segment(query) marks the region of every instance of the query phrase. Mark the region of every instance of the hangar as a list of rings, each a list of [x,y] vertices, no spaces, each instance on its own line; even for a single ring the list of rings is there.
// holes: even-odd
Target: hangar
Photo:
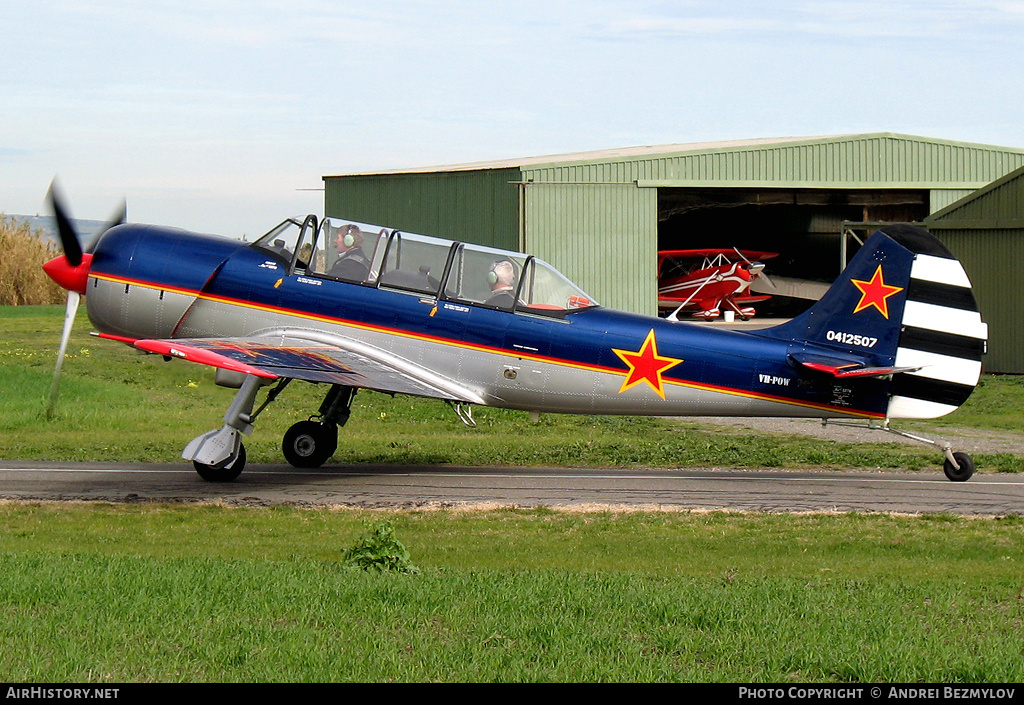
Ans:
[[[965,238],[949,225],[955,204],[1024,166],[1024,150],[891,133],[874,133],[825,137],[760,139],[726,142],[650,146],[415,169],[325,176],[325,214],[427,234],[528,252],[550,262],[607,306],[649,314],[657,312],[657,250],[733,246],[780,253],[771,263],[771,275],[830,282],[841,270],[845,222],[905,221],[938,224],[937,234]]]

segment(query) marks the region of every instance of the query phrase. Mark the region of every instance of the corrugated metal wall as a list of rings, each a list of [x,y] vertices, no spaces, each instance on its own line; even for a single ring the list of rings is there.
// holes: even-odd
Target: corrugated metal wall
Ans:
[[[962,262],[971,280],[983,319],[989,326],[988,354],[982,359],[985,372],[1016,374],[1024,374],[1024,279],[1020,274],[1020,264],[1024,259],[1024,229],[932,230]]]
[[[1024,169],[1018,169],[969,197],[947,207],[933,216],[937,226],[941,228],[958,228],[960,223],[976,228],[991,227],[997,223],[1005,227],[1021,227],[1021,224],[1010,222],[1016,220],[1024,220]]]
[[[519,231],[519,187],[520,173],[518,169],[331,177],[325,177],[325,214],[435,236],[509,249],[518,249]]]
[[[1024,278],[1020,274],[1020,263],[1024,261],[1024,169],[1019,169],[975,194],[940,211],[928,220],[929,229],[947,244],[964,265],[971,279],[983,318],[989,325],[989,351],[983,362],[986,372],[1024,374]]]
[[[929,212],[932,214],[974,193],[974,190],[966,189],[932,189],[930,193]]]
[[[525,250],[552,264],[605,306],[655,315],[657,311],[656,291],[657,251],[657,192],[652,189],[639,189],[633,184],[533,184],[524,186],[525,208]]]

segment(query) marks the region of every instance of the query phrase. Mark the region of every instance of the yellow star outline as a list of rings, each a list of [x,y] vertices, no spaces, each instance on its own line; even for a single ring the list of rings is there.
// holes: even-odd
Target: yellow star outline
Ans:
[[[879,264],[870,281],[850,279],[861,293],[861,298],[854,310],[855,314],[872,306],[887,319],[889,318],[888,298],[904,290],[902,287],[891,286],[884,283],[882,269]]]
[[[611,349],[629,368],[624,381],[619,391],[621,393],[643,382],[647,383],[661,398],[665,399],[662,375],[669,369],[684,361],[683,360],[658,355],[654,329],[651,329],[639,351],[631,351],[616,349]]]

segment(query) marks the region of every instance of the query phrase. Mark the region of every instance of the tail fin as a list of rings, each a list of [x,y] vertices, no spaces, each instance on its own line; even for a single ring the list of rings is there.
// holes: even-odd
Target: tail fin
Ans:
[[[792,341],[795,360],[801,355],[833,354],[838,361],[855,359],[862,367],[892,371],[893,375],[887,418],[935,418],[952,412],[967,399],[980,379],[982,357],[987,347],[987,324],[983,323],[964,267],[940,241],[923,229],[905,224],[889,225],[872,235],[820,301],[792,321],[757,333]]]

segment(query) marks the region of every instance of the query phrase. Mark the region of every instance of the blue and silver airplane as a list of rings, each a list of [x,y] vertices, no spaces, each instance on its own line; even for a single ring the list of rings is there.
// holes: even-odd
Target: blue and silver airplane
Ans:
[[[967,399],[979,380],[987,338],[966,271],[947,248],[925,230],[909,225],[888,226],[871,236],[821,300],[800,316],[775,327],[741,332],[606,309],[546,262],[529,255],[332,218],[288,219],[254,243],[147,225],[115,223],[85,252],[62,205],[50,190],[64,252],[44,267],[69,294],[60,359],[81,294],[98,335],[151,353],[213,366],[218,384],[238,389],[220,428],[198,436],[182,452],[206,481],[235,480],[247,462],[242,437],[251,433],[256,416],[294,379],[328,387],[317,414],[292,426],[283,438],[283,455],[294,467],[319,467],[332,456],[358,388],[448,401],[465,424],[472,425],[472,405],[572,414],[807,417],[860,423],[895,432],[889,420],[935,418],[952,412]],[[949,480],[966,481],[975,471],[971,457],[936,441],[909,436],[942,448]],[[254,411],[259,390],[269,386],[265,402]]]

